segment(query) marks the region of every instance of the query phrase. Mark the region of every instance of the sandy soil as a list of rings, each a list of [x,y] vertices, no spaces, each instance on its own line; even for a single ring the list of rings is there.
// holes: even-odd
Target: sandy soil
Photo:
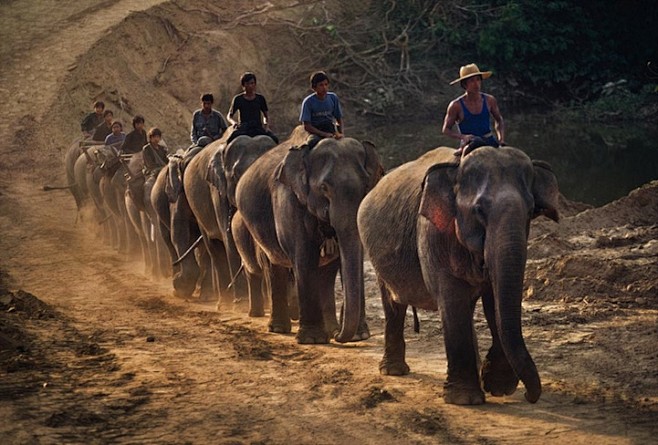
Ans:
[[[146,277],[138,260],[124,258],[101,241],[93,224],[77,223],[74,200],[64,192],[41,192],[43,183],[63,182],[63,152],[79,129],[77,124],[93,98],[102,97],[127,120],[131,113],[142,112],[150,123],[168,124],[172,141],[182,140],[200,88],[217,88],[217,74],[197,66],[208,54],[240,64],[218,63],[220,75],[236,79],[247,64],[253,64],[273,86],[266,92],[276,112],[297,100],[284,69],[269,69],[272,57],[296,56],[295,43],[252,52],[248,63],[236,43],[248,35],[262,38],[271,28],[247,27],[237,33],[230,19],[282,21],[282,14],[303,14],[306,7],[282,8],[297,2],[266,3],[228,1],[211,11],[195,3],[125,0],[105,1],[25,0],[0,2],[0,90],[5,98],[0,125],[0,224],[0,442],[22,444],[98,443],[339,444],[454,444],[616,444],[657,443],[658,404],[658,182],[654,182],[605,207],[592,209],[565,201],[560,225],[543,219],[533,222],[524,301],[524,333],[545,385],[541,400],[533,406],[523,400],[522,390],[506,398],[489,397],[484,407],[445,406],[441,397],[446,365],[437,313],[420,312],[421,334],[407,330],[409,377],[383,377],[377,372],[383,344],[383,316],[371,269],[367,269],[368,316],[373,338],[359,344],[315,346],[296,345],[293,335],[267,334],[265,318],[250,318],[239,312],[214,312],[214,304],[178,300],[171,295],[171,284]],[[489,347],[485,318],[476,314],[482,350]],[[281,110],[278,131],[284,134],[289,117]],[[234,85],[223,87],[222,101],[235,91]],[[122,63],[100,63],[113,53]],[[270,41],[286,42],[284,30]],[[200,31],[196,20],[204,20],[208,28]]]

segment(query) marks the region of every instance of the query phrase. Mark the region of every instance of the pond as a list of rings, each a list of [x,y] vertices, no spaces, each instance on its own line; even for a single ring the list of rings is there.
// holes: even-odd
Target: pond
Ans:
[[[532,158],[549,162],[556,174],[562,194],[569,199],[597,206],[603,205],[626,195],[632,190],[658,177],[658,130],[655,126],[595,124],[553,122],[544,116],[534,115],[505,116],[507,143],[525,151]],[[429,149],[442,145],[456,147],[456,141],[441,135],[441,120],[433,122],[396,125],[397,132],[390,134],[368,135],[377,145],[387,169],[416,158]]]

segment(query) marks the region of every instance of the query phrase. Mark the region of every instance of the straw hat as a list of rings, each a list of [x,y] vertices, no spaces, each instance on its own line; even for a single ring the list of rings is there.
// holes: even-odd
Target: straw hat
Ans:
[[[483,72],[480,71],[476,64],[468,64],[460,68],[459,75],[460,77],[451,82],[450,81],[450,86],[457,83],[472,76],[481,75],[483,79],[487,79],[487,78],[491,77],[492,73],[491,71],[487,71]]]

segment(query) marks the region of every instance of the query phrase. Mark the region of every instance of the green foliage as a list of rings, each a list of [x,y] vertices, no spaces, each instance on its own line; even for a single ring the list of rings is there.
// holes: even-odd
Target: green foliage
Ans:
[[[594,73],[588,72],[596,63],[601,51],[597,42],[596,33],[589,24],[587,15],[577,6],[568,1],[522,2],[510,1],[500,9],[499,16],[484,27],[476,43],[482,58],[497,67],[499,72],[508,75],[513,75],[534,85],[550,87],[575,79],[591,77]]]
[[[605,83],[623,78],[635,83],[634,87],[646,81],[644,67],[648,61],[658,59],[658,8],[652,0],[494,0],[486,3],[479,0],[444,0],[439,2],[427,0],[389,0],[384,2],[372,2],[373,16],[391,37],[404,30],[408,32],[412,60],[432,54],[432,61],[438,65],[454,62],[457,66],[474,61],[525,89],[532,88],[557,99],[574,98],[580,100],[587,99]]]

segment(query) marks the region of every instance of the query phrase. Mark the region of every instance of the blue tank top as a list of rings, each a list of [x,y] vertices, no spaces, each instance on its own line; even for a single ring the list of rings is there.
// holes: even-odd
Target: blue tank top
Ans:
[[[463,98],[459,100],[465,118],[458,124],[462,134],[471,134],[476,136],[483,137],[489,133],[491,133],[490,118],[486,99],[483,93],[481,94],[483,102],[482,111],[478,114],[474,114],[469,111],[464,103]]]

